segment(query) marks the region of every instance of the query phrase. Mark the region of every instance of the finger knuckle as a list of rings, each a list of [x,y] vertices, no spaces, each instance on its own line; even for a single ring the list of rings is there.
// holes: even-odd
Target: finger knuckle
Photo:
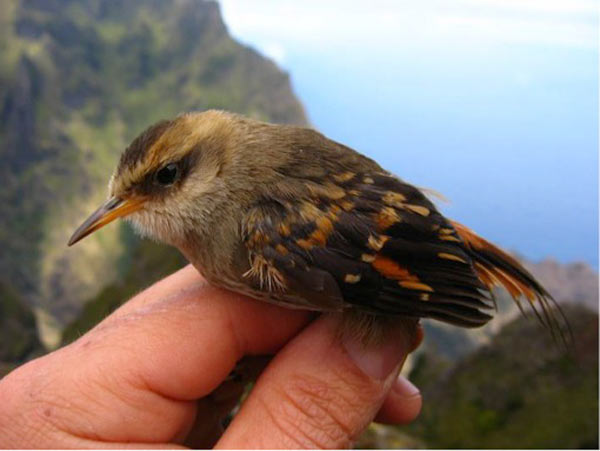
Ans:
[[[303,375],[288,379],[285,384],[274,387],[277,392],[271,399],[277,399],[277,402],[265,405],[273,422],[283,436],[304,447],[335,448],[350,446],[363,427],[362,412],[366,397],[355,387],[348,387],[348,381],[326,381],[311,376]]]

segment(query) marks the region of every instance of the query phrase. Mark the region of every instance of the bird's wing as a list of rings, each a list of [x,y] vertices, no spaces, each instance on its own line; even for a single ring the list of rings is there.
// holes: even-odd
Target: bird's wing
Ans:
[[[305,181],[306,192],[295,197],[274,186],[270,193],[285,193],[280,197],[264,198],[248,212],[243,229],[244,242],[251,260],[251,269],[244,276],[259,289],[282,295],[292,294],[301,298],[305,308],[320,310],[338,310],[351,307],[365,312],[397,314],[420,317],[430,317],[467,327],[482,325],[492,317],[481,311],[491,307],[489,290],[476,271],[471,253],[455,228],[418,189],[386,173],[346,173],[332,175],[331,182],[320,184],[313,181]]]

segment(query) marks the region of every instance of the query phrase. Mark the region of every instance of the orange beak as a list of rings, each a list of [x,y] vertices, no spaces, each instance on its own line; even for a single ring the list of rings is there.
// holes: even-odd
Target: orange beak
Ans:
[[[127,215],[140,209],[144,202],[144,198],[124,199],[116,197],[112,197],[86,219],[77,229],[73,234],[68,242],[68,246],[72,245],[99,229],[116,219]]]

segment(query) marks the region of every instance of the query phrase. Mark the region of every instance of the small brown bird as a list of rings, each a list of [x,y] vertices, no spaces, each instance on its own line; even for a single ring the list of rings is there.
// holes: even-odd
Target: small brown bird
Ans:
[[[491,288],[502,285],[518,304],[521,297],[527,299],[542,322],[553,329],[559,325],[549,306],[553,301],[549,294],[515,259],[464,226],[444,217],[422,191],[391,174],[367,157],[308,128],[264,123],[220,110],[186,114],[153,125],[136,138],[124,152],[109,184],[109,199],[78,228],[69,241],[69,246],[119,217],[127,218],[142,234],[177,247],[210,283],[284,306],[319,311],[345,312],[367,342],[376,334],[379,325],[392,324],[401,317],[427,317],[466,327],[482,326],[492,317],[484,312],[494,308]]]

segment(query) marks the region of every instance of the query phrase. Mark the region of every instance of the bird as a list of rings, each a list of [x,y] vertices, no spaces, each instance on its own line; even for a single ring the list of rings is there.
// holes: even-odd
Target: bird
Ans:
[[[351,330],[368,343],[401,323],[401,319],[429,318],[467,328],[483,326],[492,318],[495,306],[494,287],[503,287],[522,310],[522,300],[529,304],[542,324],[554,331],[561,330],[552,296],[515,258],[462,224],[445,217],[434,204],[428,193],[385,170],[374,160],[310,128],[267,123],[223,110],[185,113],[150,126],[126,147],[108,184],[109,198],[78,227],[68,242],[69,247],[119,217],[129,221],[141,235],[176,247],[210,284],[282,306],[319,312],[340,312]]]

